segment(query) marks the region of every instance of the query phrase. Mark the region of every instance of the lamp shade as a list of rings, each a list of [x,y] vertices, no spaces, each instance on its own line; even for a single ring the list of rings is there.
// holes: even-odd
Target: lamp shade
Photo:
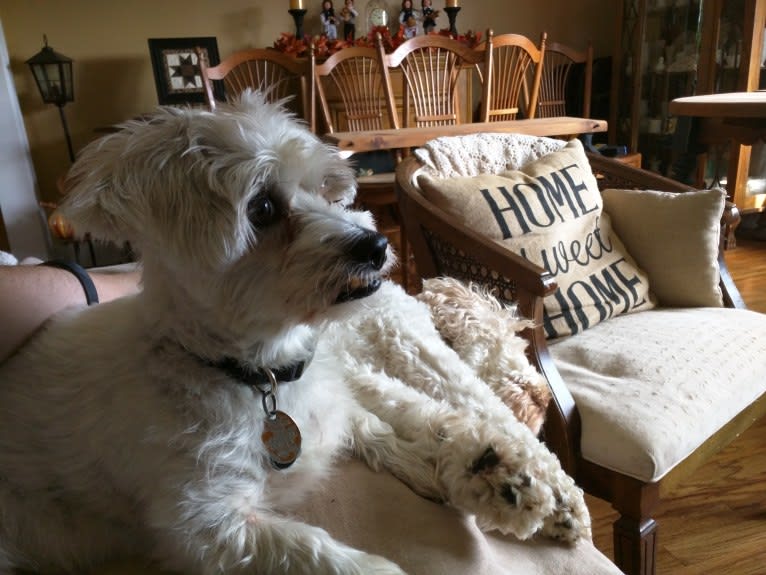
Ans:
[[[73,60],[54,51],[47,43],[47,37],[44,36],[44,46],[42,50],[26,62],[30,67],[43,100],[47,103],[52,103],[62,107],[66,102],[72,102],[74,97],[73,90],[72,65]]]

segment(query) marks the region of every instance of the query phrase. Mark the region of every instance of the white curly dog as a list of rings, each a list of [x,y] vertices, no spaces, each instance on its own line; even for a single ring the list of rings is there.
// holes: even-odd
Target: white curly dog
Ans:
[[[283,110],[255,92],[216,112],[166,108],[86,147],[69,174],[65,214],[78,228],[102,239],[130,240],[142,255],[143,289],[138,295],[60,314],[0,368],[0,573],[19,568],[48,572],[73,572],[110,558],[147,552],[167,568],[187,573],[330,574],[403,574],[394,562],[345,545],[322,529],[293,519],[290,512],[328,474],[339,454],[353,453],[375,468],[387,468],[417,492],[475,514],[480,526],[527,538],[538,532],[567,541],[590,536],[590,524],[582,493],[529,428],[514,417],[512,411],[440,337],[431,320],[429,306],[382,279],[393,261],[391,250],[369,214],[348,209],[356,193],[353,173],[338,155]]]

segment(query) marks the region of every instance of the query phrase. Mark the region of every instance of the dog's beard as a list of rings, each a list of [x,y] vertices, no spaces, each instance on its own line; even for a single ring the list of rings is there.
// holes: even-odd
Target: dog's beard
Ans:
[[[373,294],[380,288],[382,282],[380,278],[375,278],[370,280],[366,280],[356,277],[352,277],[343,291],[342,290],[336,299],[337,304],[361,299]]]
[[[335,303],[343,303],[367,297],[379,289],[382,281],[380,273],[384,268],[389,255],[388,243],[385,236],[371,230],[366,230],[358,233],[356,238],[351,241],[346,249],[352,259],[359,261],[357,269],[353,271],[347,283],[336,298]]]
[[[305,305],[305,313],[320,313],[335,305],[354,301],[369,296],[379,289],[382,280],[396,262],[396,257],[385,236],[375,231],[375,225],[370,213],[346,210],[340,206],[323,204],[315,198],[304,198],[296,201],[297,206],[291,221],[292,236],[281,248],[286,255],[281,261],[280,278],[276,280],[290,294],[291,305]]]

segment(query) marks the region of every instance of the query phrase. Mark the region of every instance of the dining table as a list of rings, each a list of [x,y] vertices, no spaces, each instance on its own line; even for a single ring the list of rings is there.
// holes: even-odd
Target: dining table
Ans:
[[[606,120],[561,116],[560,117],[538,118],[491,122],[479,122],[427,127],[410,127],[395,129],[386,129],[363,131],[326,133],[322,138],[342,151],[355,153],[418,147],[437,137],[465,135],[479,133],[516,133],[536,136],[557,137],[571,137],[582,134],[607,132],[607,124]]]
[[[689,116],[697,119],[699,126],[697,133],[698,142],[706,144],[716,144],[726,141],[733,141],[740,144],[750,145],[760,140],[766,140],[766,91],[754,91],[750,92],[734,92],[699,95],[678,98],[671,101],[668,106],[669,113],[678,116]]]
[[[712,158],[714,171],[711,186],[726,187],[729,199],[741,210],[762,211],[766,203],[766,194],[753,195],[748,190],[751,150],[738,145],[751,146],[759,142],[766,142],[766,91],[748,91],[698,95],[679,98],[669,101],[668,112],[688,122],[688,135],[681,148],[687,157],[696,156],[697,170],[696,183],[698,187],[705,187],[706,163],[702,160],[706,154]],[[722,167],[727,147],[730,151],[725,186],[722,181]]]

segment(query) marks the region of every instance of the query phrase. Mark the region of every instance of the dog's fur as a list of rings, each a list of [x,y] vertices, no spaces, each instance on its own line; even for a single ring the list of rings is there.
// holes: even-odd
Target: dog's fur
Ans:
[[[538,532],[569,541],[589,535],[589,518],[580,491],[536,437],[438,336],[426,306],[389,283],[371,296],[394,259],[368,214],[347,209],[356,193],[352,171],[337,155],[282,110],[256,93],[216,112],[164,109],[86,147],[70,173],[66,214],[77,228],[104,239],[129,240],[142,256],[144,290],[135,296],[58,315],[24,348],[0,367],[0,573],[18,567],[48,572],[73,571],[111,557],[147,552],[168,568],[190,573],[402,574],[393,562],[346,546],[321,529],[290,518],[290,512],[329,470],[339,454],[352,451],[376,468],[386,467],[421,493],[475,513],[480,524],[526,538]],[[253,370],[286,366],[313,357],[300,380],[279,384],[276,407],[296,420],[303,437],[302,453],[291,467],[279,471],[271,465],[261,438],[265,416],[260,394],[213,364],[228,357]]]
[[[515,308],[503,304],[484,288],[472,283],[467,285],[452,278],[433,278],[424,281],[422,290],[416,297],[429,305],[433,322],[442,337],[458,354],[461,360],[469,365],[480,379],[512,409],[516,418],[527,425],[536,436],[540,432],[551,397],[551,393],[546,380],[528,361],[525,354],[527,342],[514,334],[535,325],[533,321],[519,317]]]

